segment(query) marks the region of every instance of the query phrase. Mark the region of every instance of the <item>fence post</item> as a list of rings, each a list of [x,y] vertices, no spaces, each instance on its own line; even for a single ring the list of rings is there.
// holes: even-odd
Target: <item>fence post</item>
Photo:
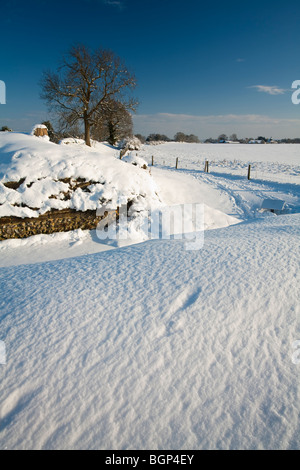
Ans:
[[[247,176],[248,180],[250,180],[250,176],[251,166],[249,163],[248,168],[248,175]]]
[[[154,166],[154,156],[152,156],[152,166]]]
[[[178,169],[178,156],[176,159],[176,169]]]

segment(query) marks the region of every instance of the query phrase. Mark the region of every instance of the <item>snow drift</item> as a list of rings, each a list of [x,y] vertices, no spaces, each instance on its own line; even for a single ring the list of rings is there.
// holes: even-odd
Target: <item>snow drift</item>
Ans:
[[[0,269],[1,295],[1,338],[6,344],[6,365],[0,365],[0,448],[14,449],[299,449],[299,366],[292,362],[292,343],[299,338],[299,214],[261,219],[206,233],[204,249],[187,252],[181,240],[160,240],[73,259]]]
[[[159,207],[161,203],[155,183],[149,172],[139,166],[126,163],[118,158],[119,152],[107,144],[95,142],[92,149],[75,140],[64,141],[59,145],[28,135],[12,133],[0,133],[0,217],[8,216],[25,217],[36,217],[53,209],[74,209],[79,211],[93,210],[103,206],[115,210],[121,204],[130,201],[132,219],[136,219],[151,207]],[[83,189],[77,181],[89,183]]]

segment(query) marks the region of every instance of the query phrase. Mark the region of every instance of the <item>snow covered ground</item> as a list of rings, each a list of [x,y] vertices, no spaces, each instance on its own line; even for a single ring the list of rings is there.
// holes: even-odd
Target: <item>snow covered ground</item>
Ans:
[[[195,177],[201,183],[203,201],[209,205],[241,218],[246,219],[256,217],[264,199],[280,199],[285,201],[289,206],[291,212],[300,212],[300,192],[299,188],[300,174],[300,144],[274,144],[256,145],[234,144],[204,144],[166,143],[158,146],[145,145],[139,154],[151,165],[153,155],[155,168],[166,168],[174,170],[177,157],[179,160],[177,172]],[[204,161],[209,160],[209,173],[204,173]],[[249,163],[251,165],[250,182],[247,177]],[[217,194],[217,198],[212,196],[212,190]]]
[[[299,365],[293,359],[295,341],[300,339],[299,308],[299,247],[300,201],[299,184],[293,179],[299,171],[296,146],[233,146],[239,154],[232,157],[237,166],[228,172],[220,171],[220,161],[230,159],[230,146],[213,146],[186,144],[166,144],[156,147],[144,146],[138,155],[151,163],[151,155],[155,157],[155,167],[151,168],[151,176],[162,204],[205,203],[206,228],[202,250],[186,251],[184,240],[151,240],[125,247],[114,247],[100,242],[94,232],[76,232],[0,242],[1,270],[1,290],[0,339],[6,345],[6,364],[0,364],[0,449],[300,449],[300,413]],[[248,162],[270,166],[270,178],[247,181],[244,171],[239,174],[236,167]],[[191,165],[201,148],[203,164],[206,148],[219,152],[220,160],[215,156],[217,169],[207,174]],[[258,211],[265,197],[285,199],[290,210],[284,215],[264,214]],[[276,180],[277,170],[282,163],[288,166],[282,183]],[[180,170],[174,171],[175,160],[180,153]]]
[[[251,164],[251,178],[258,180],[264,180],[283,183],[293,183],[298,184],[300,173],[300,144],[255,144],[251,145],[239,144],[198,144],[176,143],[165,143],[160,145],[145,145],[139,154],[151,164],[153,155],[155,164],[161,166],[175,167],[177,157],[179,161],[178,166],[181,169],[188,169],[202,172],[204,169],[204,161],[209,160],[209,172],[219,177],[231,175],[235,177],[239,176],[246,177],[248,169],[248,164]]]

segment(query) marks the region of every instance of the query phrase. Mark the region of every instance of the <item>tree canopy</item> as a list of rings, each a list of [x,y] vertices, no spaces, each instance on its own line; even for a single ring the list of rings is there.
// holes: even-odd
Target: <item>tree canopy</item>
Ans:
[[[79,122],[84,122],[85,143],[90,146],[91,128],[98,125],[105,113],[107,115],[113,106],[117,103],[126,111],[136,109],[137,102],[128,95],[136,85],[136,80],[133,74],[129,72],[127,68],[120,58],[111,51],[100,48],[92,51],[83,45],[79,45],[71,48],[67,55],[62,59],[62,63],[57,72],[45,71],[41,81],[41,97],[48,103],[50,110],[56,111],[60,122],[72,127]]]

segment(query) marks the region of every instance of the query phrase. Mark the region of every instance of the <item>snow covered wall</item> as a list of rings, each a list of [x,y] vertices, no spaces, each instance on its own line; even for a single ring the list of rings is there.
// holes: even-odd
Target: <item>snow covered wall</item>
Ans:
[[[160,205],[160,201],[155,184],[148,171],[139,167],[120,160],[118,151],[108,145],[94,142],[94,146],[90,148],[77,142],[62,142],[61,146],[34,136],[14,133],[0,133],[0,217],[36,218],[53,210],[64,210],[69,209],[83,212],[91,210],[95,210],[104,205],[107,209],[116,210],[120,203],[131,202],[131,212],[134,218],[151,207],[156,207]]]

